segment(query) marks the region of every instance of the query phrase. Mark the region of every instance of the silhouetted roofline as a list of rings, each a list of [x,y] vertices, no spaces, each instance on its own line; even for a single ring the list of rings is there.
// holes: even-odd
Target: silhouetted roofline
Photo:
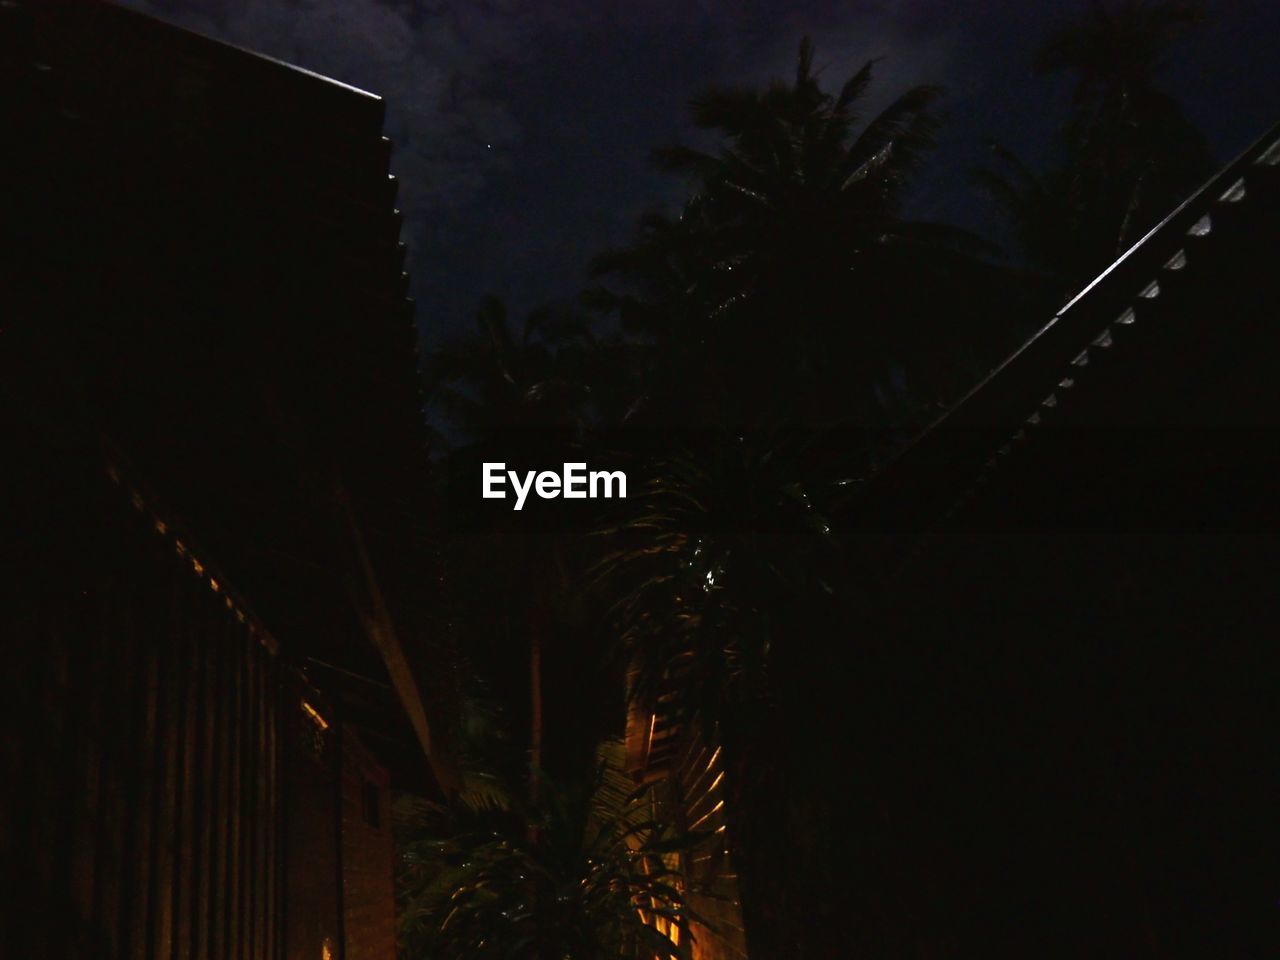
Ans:
[[[342,81],[234,43],[214,38],[195,30],[175,24],[162,17],[146,14],[123,5],[115,0],[104,0],[103,5],[118,11],[125,16],[134,18],[147,29],[157,26],[183,35],[198,43],[208,44],[211,49],[216,48],[222,51],[233,51],[248,58],[339,88],[346,92],[381,103],[383,97]]]
[[[965,494],[999,468],[1001,461],[1040,424],[1042,415],[1089,384],[1078,384],[1093,352],[1109,349],[1115,336],[1129,337],[1137,305],[1160,297],[1162,276],[1186,267],[1188,244],[1216,242],[1212,227],[1216,207],[1249,202],[1244,176],[1255,166],[1280,167],[1280,122],[1216,174],[1061,308],[1052,318],[958,402],[929,425],[868,480],[855,508],[862,528],[880,532],[926,531],[953,515]]]

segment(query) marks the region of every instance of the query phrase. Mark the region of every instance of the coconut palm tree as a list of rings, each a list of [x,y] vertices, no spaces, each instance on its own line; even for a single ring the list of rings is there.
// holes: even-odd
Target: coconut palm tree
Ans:
[[[707,408],[707,422],[811,420],[853,410],[864,416],[905,393],[903,377],[955,332],[925,303],[934,302],[963,274],[964,255],[977,248],[973,237],[943,225],[901,218],[905,186],[935,138],[939,88],[924,85],[907,90],[879,114],[861,123],[856,108],[871,84],[874,64],[868,63],[834,93],[821,89],[810,41],[801,43],[794,79],[761,89],[713,88],[692,102],[693,120],[721,143],[715,152],[677,145],[654,153],[660,168],[691,178],[696,189],[678,218],[648,217],[632,247],[600,257],[594,269],[614,285],[596,300],[618,311],[624,326],[656,340],[668,356],[666,387],[682,394],[675,404],[686,410]]]
[[[467,635],[458,642],[477,650],[498,648],[500,660],[510,660],[524,647],[529,732],[527,765],[529,793],[536,795],[543,766],[543,649],[554,629],[549,609],[564,589],[558,530],[544,517],[514,525],[508,511],[483,510],[474,494],[483,461],[535,463],[580,443],[587,425],[589,388],[575,376],[584,366],[576,357],[592,342],[585,320],[571,311],[548,309],[536,311],[516,330],[502,301],[490,296],[479,306],[474,332],[450,342],[429,357],[426,372],[433,402],[467,439],[452,450],[440,474],[445,484],[443,513],[449,515],[445,568]],[[485,612],[506,612],[495,629]]]
[[[729,848],[739,880],[744,920],[750,948],[764,956],[813,956],[811,940],[830,934],[813,914],[841,886],[832,869],[831,848],[814,849],[806,840],[822,833],[807,818],[832,816],[830,782],[810,789],[811,778],[829,778],[834,760],[820,731],[825,723],[804,705],[814,690],[812,671],[827,657],[825,645],[841,635],[834,625],[857,631],[843,611],[853,606],[850,574],[828,513],[840,491],[806,470],[804,443],[731,438],[651,462],[647,479],[610,526],[600,530],[603,556],[595,572],[615,599],[610,618],[619,656],[629,669],[631,699],[642,715],[662,714],[665,726],[721,748]],[[787,797],[795,792],[805,797],[805,815]]]
[[[575,590],[583,539],[594,523],[591,505],[541,502],[515,514],[508,503],[483,500],[476,495],[483,462],[504,462],[514,469],[542,469],[559,462],[595,462],[596,439],[606,426],[623,418],[631,397],[630,349],[616,338],[596,336],[584,312],[569,306],[534,310],[522,325],[513,322],[501,301],[490,297],[479,306],[474,332],[451,341],[430,357],[427,369],[432,398],[465,442],[456,443],[439,470],[445,591],[456,614],[451,628],[464,655],[481,668],[497,701],[528,718],[524,764],[529,795],[535,799],[546,767],[589,766],[600,731],[565,716],[565,711],[545,702],[544,691],[576,682],[596,666],[595,648],[583,650],[584,601]],[[606,685],[592,682],[586,686],[602,701]],[[585,712],[590,712],[591,694],[578,698]]]
[[[1032,172],[1004,147],[994,146],[998,169],[978,172],[977,179],[1007,216],[1026,256],[1058,278],[1059,294],[1071,294],[1127,249],[1206,179],[1214,165],[1205,139],[1186,118],[1176,101],[1158,88],[1158,76],[1176,42],[1203,19],[1203,5],[1185,0],[1094,0],[1084,14],[1049,35],[1036,58],[1037,73],[1069,73],[1075,80],[1072,111],[1064,130],[1064,159],[1042,172]]]
[[[766,89],[714,89],[693,103],[694,120],[720,142],[717,150],[672,147],[656,154],[662,168],[691,177],[695,190],[678,218],[649,216],[632,246],[596,261],[607,288],[594,296],[649,348],[644,377],[648,418],[680,429],[663,432],[636,466],[637,492],[601,531],[601,575],[614,602],[609,619],[639,707],[662,710],[722,746],[730,849],[739,874],[749,942],[762,956],[826,956],[838,913],[868,909],[866,896],[838,907],[840,844],[811,842],[843,820],[828,778],[840,762],[815,710],[813,667],[828,658],[825,645],[859,635],[857,583],[833,530],[843,487],[885,442],[856,435],[865,452],[853,463],[829,436],[849,425],[906,430],[927,417],[949,349],[987,334],[963,311],[976,302],[975,255],[983,250],[964,232],[902,216],[906,187],[937,131],[938,88],[917,86],[864,123],[856,112],[875,70],[869,63],[832,93],[820,85],[811,43],[800,45],[795,77]]]
[[[1204,17],[1202,4],[1185,0],[1122,0],[1116,4],[1095,0],[1084,17],[1052,34],[1042,49],[1036,66],[1041,73],[1066,72],[1076,77],[1075,112],[1067,131],[1080,165],[1078,190],[1113,204],[1114,255],[1120,254],[1212,173],[1212,158],[1203,136],[1187,120],[1176,101],[1156,87],[1156,78],[1173,43]]]
[[[833,591],[839,547],[823,502],[832,499],[804,482],[797,443],[759,446],[737,439],[695,452],[673,453],[650,465],[648,477],[613,524],[597,531],[604,554],[593,573],[610,584],[609,594],[617,598],[611,612],[620,655],[636,676],[631,693],[648,709],[670,693],[677,699],[665,709],[686,718],[699,717],[711,726],[728,720],[742,704],[763,704],[771,698],[770,673],[776,669],[785,609],[802,607]]]

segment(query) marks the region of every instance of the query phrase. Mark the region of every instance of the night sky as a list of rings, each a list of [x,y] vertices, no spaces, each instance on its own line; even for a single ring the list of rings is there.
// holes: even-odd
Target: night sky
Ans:
[[[805,33],[814,37],[828,87],[835,87],[868,58],[882,57],[867,108],[873,110],[913,83],[942,83],[949,117],[933,161],[916,181],[911,213],[999,234],[987,205],[970,187],[966,171],[986,161],[985,141],[995,137],[1032,162],[1046,155],[1069,106],[1068,81],[1032,77],[1029,64],[1047,28],[1085,6],[1082,2],[1013,0],[883,2],[662,0],[129,0],[129,5],[199,32],[274,56],[382,95],[387,101],[387,133],[392,139],[420,329],[428,346],[469,324],[477,301],[490,292],[506,298],[517,315],[541,303],[572,298],[582,286],[591,256],[627,240],[639,213],[679,203],[683,185],[651,169],[647,154],[655,146],[692,139],[685,104],[709,83],[752,83],[792,74],[796,45]],[[1275,56],[1280,10],[1275,0],[1217,0],[1208,4],[1210,20],[1178,47],[1164,74],[1164,89],[1176,95],[1224,162],[1280,117],[1280,59]]]

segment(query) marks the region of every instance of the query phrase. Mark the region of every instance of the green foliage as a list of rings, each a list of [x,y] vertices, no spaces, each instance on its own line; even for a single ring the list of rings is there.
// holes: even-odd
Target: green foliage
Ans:
[[[605,744],[595,775],[579,784],[559,787],[544,780],[540,806],[531,810],[471,806],[460,802],[450,807],[404,798],[398,808],[398,845],[401,852],[398,885],[401,957],[413,960],[599,960],[679,957],[679,949],[651,924],[658,916],[684,929],[691,916],[684,902],[675,853],[694,847],[698,838],[679,833],[664,821],[660,785],[637,789],[621,770],[621,745]]]
[[[793,613],[832,593],[839,551],[830,521],[802,478],[795,447],[764,445],[757,448],[745,441],[728,440],[697,453],[666,457],[631,501],[617,524],[596,532],[608,549],[594,572],[618,599],[609,613],[621,657],[633,670],[632,694],[651,709],[661,694],[675,695],[667,711],[713,723],[744,702],[770,699],[770,657],[776,644],[798,642],[788,629]]]

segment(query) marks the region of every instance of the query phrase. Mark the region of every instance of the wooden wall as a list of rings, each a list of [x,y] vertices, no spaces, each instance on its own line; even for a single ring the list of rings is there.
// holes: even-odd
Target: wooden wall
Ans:
[[[396,948],[394,889],[394,851],[392,835],[390,783],[387,773],[359,742],[349,728],[343,728],[340,789],[341,795],[343,914],[345,960],[393,960]]]
[[[45,490],[27,490],[31,537],[9,547],[21,552],[2,620],[9,664],[0,689],[7,717],[0,770],[0,853],[20,887],[6,942],[21,957],[270,958],[282,956],[281,811],[277,693],[281,668],[257,635],[193,567],[200,562],[155,529],[155,518],[144,509],[132,509],[127,493],[97,477],[48,475]]]
[[[277,658],[273,640],[196,549],[125,479],[110,483],[102,464],[73,457],[27,473],[1,494],[20,522],[3,541],[4,595],[0,610],[5,662],[0,674],[0,864],[19,887],[0,912],[5,956],[193,960],[369,960],[395,957],[389,777],[326,698],[297,670]]]

